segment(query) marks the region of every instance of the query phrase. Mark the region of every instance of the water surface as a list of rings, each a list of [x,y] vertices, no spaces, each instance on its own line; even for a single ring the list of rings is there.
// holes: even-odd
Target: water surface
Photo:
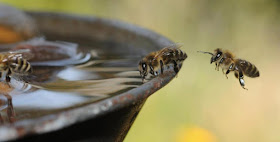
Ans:
[[[57,46],[64,45],[64,46],[57,48],[50,47],[50,42],[40,42],[48,45],[44,47],[36,42],[32,41],[27,43],[29,44],[38,46],[42,49],[36,49],[28,47],[37,56],[29,60],[33,67],[33,74],[23,77],[13,77],[11,81],[12,88],[7,88],[6,84],[2,82],[2,92],[0,96],[1,124],[12,123],[19,120],[39,117],[45,115],[77,107],[96,102],[109,97],[125,92],[142,84],[137,68],[137,64],[139,60],[139,56],[135,56],[120,54],[110,51],[110,46],[96,43],[84,44],[55,43],[53,46]],[[26,48],[26,46],[19,48],[17,45],[16,49]],[[45,48],[50,48],[49,50],[45,50]],[[35,39],[39,41],[43,39]]]

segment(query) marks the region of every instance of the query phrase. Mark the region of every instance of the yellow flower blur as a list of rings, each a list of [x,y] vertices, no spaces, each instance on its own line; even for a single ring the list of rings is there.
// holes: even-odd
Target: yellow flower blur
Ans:
[[[198,127],[192,127],[190,128],[184,128],[180,129],[176,137],[176,142],[215,142],[217,141],[215,136],[212,133],[205,129]]]

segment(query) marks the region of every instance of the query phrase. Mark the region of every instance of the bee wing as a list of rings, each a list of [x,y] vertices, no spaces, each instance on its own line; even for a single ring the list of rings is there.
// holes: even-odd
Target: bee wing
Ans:
[[[172,44],[169,46],[167,47],[170,48],[181,48],[183,45],[183,43],[176,43]]]
[[[155,59],[158,57],[163,55],[168,56],[173,53],[172,47],[173,48],[177,49],[182,47],[184,45],[181,43],[175,43],[173,44],[172,44],[168,46],[165,47],[158,52],[154,58]]]
[[[6,53],[11,55],[10,56],[16,57],[20,57],[25,59],[28,60],[34,57],[34,55],[32,54],[30,49],[21,49],[19,50],[9,51]]]

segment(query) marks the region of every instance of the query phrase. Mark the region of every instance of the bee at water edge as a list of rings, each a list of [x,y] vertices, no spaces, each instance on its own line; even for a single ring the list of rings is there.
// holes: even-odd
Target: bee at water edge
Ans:
[[[12,76],[16,76],[18,77],[28,75],[31,73],[32,73],[32,68],[31,64],[27,61],[28,58],[32,58],[27,52],[30,50],[17,50],[19,51],[1,52],[0,53],[0,75],[1,81],[6,81],[4,82],[9,83],[11,79]],[[27,54],[24,55],[29,55],[29,56],[24,57],[23,54],[23,53],[27,53]]]
[[[149,74],[149,73],[154,76],[157,76],[162,73],[171,66],[173,66],[175,72],[178,73],[182,65],[183,61],[187,58],[187,54],[180,49],[181,46],[177,44],[175,45],[169,46],[162,49],[158,51],[152,52],[142,59],[139,63],[138,67],[143,83],[147,75]]]

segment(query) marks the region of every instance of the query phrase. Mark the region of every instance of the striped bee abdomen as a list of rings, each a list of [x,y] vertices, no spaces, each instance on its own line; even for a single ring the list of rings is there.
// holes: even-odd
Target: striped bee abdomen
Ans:
[[[239,59],[238,58],[238,63],[243,72],[246,76],[254,78],[255,77],[259,77],[260,75],[259,71],[256,66],[249,62],[245,60]]]
[[[187,58],[187,54],[181,50],[180,49],[176,49],[175,54],[176,54],[177,60],[181,61],[186,59]]]
[[[10,62],[10,67],[12,71],[12,72],[24,74],[28,74],[32,72],[32,68],[30,64],[27,60],[20,57],[14,57]]]

